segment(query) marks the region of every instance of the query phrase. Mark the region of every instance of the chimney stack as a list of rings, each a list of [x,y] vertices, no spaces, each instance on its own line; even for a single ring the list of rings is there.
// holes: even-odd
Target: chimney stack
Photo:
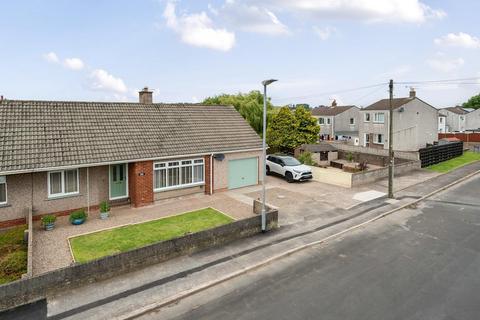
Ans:
[[[139,90],[139,103],[144,104],[152,104],[153,102],[153,92],[148,89],[148,87],[144,87],[140,92]]]
[[[410,87],[409,97],[411,98],[415,98],[416,96],[416,92],[414,88],[412,87]]]
[[[332,108],[337,106],[337,104],[336,99],[334,99],[331,106]]]

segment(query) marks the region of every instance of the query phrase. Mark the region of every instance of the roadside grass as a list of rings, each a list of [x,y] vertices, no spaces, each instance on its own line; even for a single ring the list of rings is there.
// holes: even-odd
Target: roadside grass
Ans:
[[[163,241],[182,236],[188,233],[193,233],[229,223],[233,221],[233,219],[212,208],[206,208],[199,210],[185,213],[178,215],[147,222],[111,229],[74,237],[69,239],[75,261],[81,263],[86,262],[106,256],[138,248],[158,242]]]
[[[20,276],[27,272],[27,245],[23,243],[23,237],[26,226],[24,225],[0,232],[0,284],[2,284],[16,280],[22,277]]]
[[[480,153],[476,153],[471,151],[466,151],[463,155],[443,162],[427,167],[427,169],[438,172],[443,173],[445,173],[473,162],[478,161],[480,160]]]

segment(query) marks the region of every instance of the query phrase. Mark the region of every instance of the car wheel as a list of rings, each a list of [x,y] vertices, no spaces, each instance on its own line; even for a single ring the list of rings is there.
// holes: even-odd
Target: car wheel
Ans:
[[[285,174],[285,178],[288,183],[290,183],[294,182],[293,176],[291,172],[286,172]]]
[[[269,166],[266,166],[266,175],[270,175],[271,174]]]

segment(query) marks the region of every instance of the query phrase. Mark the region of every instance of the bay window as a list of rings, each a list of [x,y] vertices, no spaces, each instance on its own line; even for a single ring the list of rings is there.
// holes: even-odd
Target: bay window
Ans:
[[[48,172],[48,197],[54,197],[70,195],[79,194],[79,186],[78,169],[70,169],[68,170],[64,170],[54,171]]]
[[[189,159],[187,160],[183,160],[154,163],[154,190],[157,191],[172,189],[197,185],[204,183],[204,159]]]

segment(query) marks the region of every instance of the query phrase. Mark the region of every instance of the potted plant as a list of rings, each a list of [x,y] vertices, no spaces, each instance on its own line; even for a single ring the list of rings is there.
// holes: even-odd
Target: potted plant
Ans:
[[[100,212],[100,218],[103,220],[107,219],[109,217],[110,207],[109,203],[106,201],[102,201],[99,206]]]
[[[52,230],[54,229],[54,225],[56,220],[56,216],[54,215],[46,215],[41,218],[42,224],[43,225],[45,230],[48,231]]]
[[[77,210],[71,213],[69,217],[70,222],[74,225],[79,225],[84,223],[87,217],[87,215],[84,209],[79,209],[81,210]]]

